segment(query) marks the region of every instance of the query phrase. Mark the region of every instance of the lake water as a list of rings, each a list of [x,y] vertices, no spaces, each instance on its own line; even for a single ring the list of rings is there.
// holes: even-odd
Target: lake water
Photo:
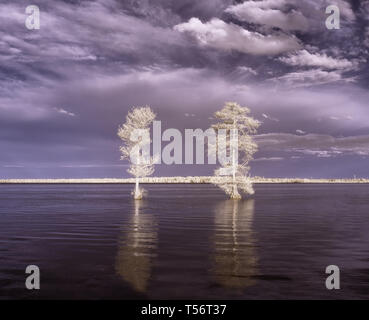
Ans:
[[[228,201],[223,193],[211,185],[145,185],[149,195],[142,201],[132,201],[130,194],[133,185],[0,185],[0,299],[101,299],[299,299],[303,298],[326,299],[369,299],[369,185],[297,184],[275,185],[255,185],[256,193],[251,200]],[[325,268],[329,265],[338,265],[341,275],[341,290],[327,290],[325,286]],[[25,290],[26,265],[37,265],[41,272],[41,290]]]

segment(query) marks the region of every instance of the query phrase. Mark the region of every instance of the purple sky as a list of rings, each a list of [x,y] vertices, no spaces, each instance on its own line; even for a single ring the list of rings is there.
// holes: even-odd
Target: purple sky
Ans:
[[[256,139],[260,149],[251,165],[253,175],[275,177],[369,177],[369,75],[368,71],[369,41],[369,1],[319,0],[314,1],[280,0],[247,1],[213,0],[167,0],[15,1],[2,0],[0,8],[0,178],[72,178],[127,177],[126,162],[119,160],[119,140],[116,134],[118,125],[124,121],[127,112],[132,106],[151,105],[164,128],[208,128],[213,112],[222,107],[226,101],[235,101],[250,108],[253,116],[263,122]],[[186,175],[211,174],[214,167],[175,165],[158,167],[155,175]],[[25,7],[30,4],[39,5],[41,12],[41,30],[27,30],[25,26]],[[325,26],[325,8],[331,3],[341,8],[341,30],[328,30]]]

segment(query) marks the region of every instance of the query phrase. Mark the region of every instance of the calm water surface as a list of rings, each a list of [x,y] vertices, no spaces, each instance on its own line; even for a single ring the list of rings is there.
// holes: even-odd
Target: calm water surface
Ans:
[[[148,197],[142,201],[135,201],[130,198],[131,185],[0,185],[0,299],[81,299],[183,299],[299,299],[303,298],[326,299],[369,299],[369,185],[255,185],[256,193],[252,199],[237,201],[227,200],[219,190],[209,185],[147,185]],[[26,265],[38,265],[41,271],[41,291],[27,291],[24,286]],[[341,290],[328,291],[325,287],[325,267],[332,264],[339,266],[341,271]]]

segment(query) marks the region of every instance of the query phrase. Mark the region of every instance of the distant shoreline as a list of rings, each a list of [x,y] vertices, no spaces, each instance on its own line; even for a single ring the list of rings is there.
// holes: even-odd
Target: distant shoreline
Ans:
[[[0,179],[0,184],[132,184],[135,182],[134,178],[121,179],[113,178],[102,178],[98,179]],[[293,178],[270,178],[254,177],[250,180],[257,185],[263,183],[268,184],[325,184],[329,183],[334,184],[369,184],[369,179],[360,178],[354,179],[315,179]],[[195,177],[155,177],[141,178],[139,183],[148,184],[207,184],[211,183],[212,177],[206,176],[197,176]]]

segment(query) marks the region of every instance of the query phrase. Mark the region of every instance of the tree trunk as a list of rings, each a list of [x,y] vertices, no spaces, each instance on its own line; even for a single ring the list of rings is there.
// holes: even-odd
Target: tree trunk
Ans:
[[[139,177],[136,176],[135,183],[134,199],[137,200],[141,200],[142,198],[142,193],[139,188]],[[138,159],[137,160],[139,166],[140,163],[140,155],[138,155]]]
[[[233,199],[241,199],[241,197],[238,191],[237,185],[236,182],[236,160],[235,162],[236,156],[236,151],[235,146],[234,137],[233,135],[231,144],[232,146],[232,169],[233,187],[233,191],[231,197]],[[234,136],[234,133],[233,134]]]
[[[136,177],[135,188],[135,193],[137,194],[139,191],[139,181],[138,177]]]
[[[134,195],[134,199],[137,200],[141,200],[142,198],[142,193],[139,188],[139,179],[140,178],[136,177],[135,188]]]
[[[232,147],[232,166],[233,172],[232,170],[233,178],[233,191],[234,193],[237,188],[236,183],[236,174],[235,157],[235,153],[234,144]]]

